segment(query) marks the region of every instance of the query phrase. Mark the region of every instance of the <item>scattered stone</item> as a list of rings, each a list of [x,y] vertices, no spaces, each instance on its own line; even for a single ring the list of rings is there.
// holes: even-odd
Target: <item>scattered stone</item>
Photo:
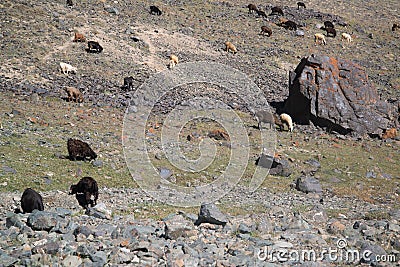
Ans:
[[[99,160],[94,160],[92,163],[93,166],[96,167],[102,167],[103,165],[103,161]]]
[[[383,255],[387,255],[386,251],[380,246],[375,244],[371,244],[371,243],[367,241],[363,243],[362,242],[360,255],[364,255],[365,256],[361,258],[361,263],[365,263],[369,264],[373,266],[376,266],[377,263],[378,265],[379,259],[377,261],[377,255],[381,256]]]
[[[119,10],[117,8],[109,6],[108,6],[104,8],[105,10],[106,11],[111,14],[119,15]]]
[[[272,175],[287,177],[288,177],[291,175],[292,171],[288,160],[277,157],[274,157],[274,160],[270,169],[269,174]]]
[[[16,170],[12,168],[7,166],[3,166],[2,169],[4,172],[9,173],[16,174],[17,172]]]
[[[181,215],[175,215],[171,218],[168,218],[168,219],[164,221],[165,225],[165,234],[166,238],[167,238],[175,240],[181,237],[186,238],[188,238],[192,236],[197,236],[197,231],[195,231],[193,227],[194,227],[193,222],[186,219]]]
[[[296,181],[296,189],[305,193],[322,193],[322,188],[319,182],[316,178],[312,177],[303,176],[299,177],[298,177]]]
[[[40,211],[34,210],[29,216],[27,222],[28,226],[29,226],[34,230],[40,230],[49,231],[57,227],[55,226],[60,226],[60,224],[65,224],[65,220],[61,217],[56,214],[56,213],[44,211]]]
[[[366,178],[371,178],[375,179],[377,177],[375,173],[376,172],[370,171],[369,170],[366,174]]]
[[[166,179],[170,178],[173,174],[174,173],[170,170],[166,168],[161,168],[159,172],[162,179]]]

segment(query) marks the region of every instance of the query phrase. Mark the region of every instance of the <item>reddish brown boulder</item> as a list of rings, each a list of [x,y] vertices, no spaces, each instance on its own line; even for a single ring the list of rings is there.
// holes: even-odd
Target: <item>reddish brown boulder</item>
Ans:
[[[382,136],[382,140],[383,139],[395,138],[397,136],[397,132],[396,128],[390,128],[392,129],[387,129]]]
[[[335,131],[339,133],[346,134],[353,131],[363,134],[368,134],[381,135],[384,129],[391,128],[388,126],[394,122],[389,119],[392,118],[390,105],[385,101],[380,100],[375,86],[368,80],[368,76],[363,68],[355,63],[347,60],[331,58],[327,56],[313,55],[302,59],[300,63],[294,71],[290,73],[289,86],[289,96],[285,103],[284,111],[291,115],[295,122],[302,124],[308,124],[311,122],[315,125],[324,127],[329,131]]]

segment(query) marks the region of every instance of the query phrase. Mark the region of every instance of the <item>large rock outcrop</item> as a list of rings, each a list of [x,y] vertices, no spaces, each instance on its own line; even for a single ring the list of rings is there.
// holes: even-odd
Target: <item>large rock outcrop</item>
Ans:
[[[307,124],[311,121],[315,125],[325,127],[330,131],[335,131],[344,134],[354,131],[363,134],[380,135],[384,129],[388,128],[391,123],[390,118],[392,118],[390,105],[387,102],[380,100],[375,86],[369,81],[366,73],[359,65],[347,60],[331,58],[327,56],[313,55],[302,59],[300,63],[294,71],[290,72],[289,83],[289,96],[285,103],[284,111],[291,115],[297,123]]]

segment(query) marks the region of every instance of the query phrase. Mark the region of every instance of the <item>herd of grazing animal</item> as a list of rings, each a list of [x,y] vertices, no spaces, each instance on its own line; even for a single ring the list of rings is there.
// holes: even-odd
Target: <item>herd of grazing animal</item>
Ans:
[[[98,192],[98,183],[91,177],[84,177],[75,185],[71,185],[69,195],[75,195],[80,205],[88,211],[90,206],[96,206],[99,193]],[[72,161],[79,160],[93,160],[97,158],[97,155],[86,142],[76,139],[69,138],[67,142],[68,159]],[[27,188],[23,193],[21,199],[21,204],[22,212],[27,213],[30,213],[34,210],[44,211],[44,208],[42,196],[37,192],[31,188]],[[64,90],[67,94],[67,101],[71,102],[72,101],[80,103],[84,101],[83,95],[76,87],[66,86]],[[77,68],[65,62],[59,62],[60,70],[64,75],[68,75],[72,73],[77,74]],[[103,47],[96,41],[88,41],[86,51],[89,53],[100,53],[103,51]],[[132,89],[134,80],[132,76],[124,77],[124,83],[123,88]],[[73,42],[86,42],[86,37],[81,33],[75,30]],[[163,13],[157,6],[150,6],[150,14],[154,14],[159,16]],[[174,55],[170,55],[170,67],[173,68],[178,62],[178,57]],[[72,0],[66,0],[66,6],[72,8],[74,5]],[[17,212],[21,212],[19,208],[14,211]]]
[[[89,209],[89,205],[93,208],[97,203],[99,193],[98,190],[98,185],[95,179],[91,177],[84,177],[75,185],[71,185],[70,188],[69,195],[76,195],[79,203],[88,213]],[[43,200],[42,196],[36,191],[31,188],[26,188],[23,193],[20,201],[23,214],[24,213],[31,213],[35,210],[44,211],[44,207]],[[21,211],[18,207],[15,211],[15,213],[21,213]]]
[[[98,185],[95,179],[91,177],[84,177],[75,185],[71,185],[69,194],[71,195],[75,194],[78,201],[81,206],[86,209],[87,213],[89,210],[89,205],[93,207],[98,204],[97,203],[99,193],[98,190]],[[74,161],[77,160],[90,160],[95,159],[97,155],[90,147],[87,143],[79,140],[70,138],[67,142],[68,156],[69,159]],[[27,188],[23,193],[21,199],[21,204],[22,212],[26,213],[30,213],[34,210],[44,211],[43,197],[37,192],[31,188]],[[19,208],[14,211],[19,214],[21,211]],[[92,197],[94,198],[92,201]]]
[[[89,206],[96,206],[99,194],[97,181],[91,177],[85,176],[78,183],[70,186],[69,195],[76,195],[80,205],[89,211]],[[286,127],[289,132],[293,132],[293,121],[289,114],[283,113],[279,115],[263,110],[254,113],[260,131],[262,128],[262,124],[268,124],[270,129],[276,126],[282,131]],[[70,138],[67,142],[68,157],[71,161],[80,160],[96,160],[97,154],[90,148],[89,144],[79,140]],[[26,188],[21,197],[21,204],[22,212],[26,213],[30,213],[35,210],[44,211],[43,199],[41,195],[31,188]],[[271,15],[281,16],[279,19],[281,26],[289,30],[297,30],[297,24],[284,18],[284,13],[281,7],[276,6],[271,8]],[[82,93],[76,88],[68,86],[65,89],[68,101],[83,102],[84,98]],[[89,53],[101,53],[104,49],[97,41],[87,41],[88,48],[85,50]],[[326,37],[330,37],[335,38],[337,34],[333,23],[329,21],[325,21],[322,29],[326,31]],[[65,62],[60,62],[60,69],[63,74],[77,73],[77,68]],[[259,16],[263,17],[267,17],[266,13],[253,4],[247,6],[250,14],[255,13]],[[317,44],[321,43],[325,45],[327,44],[324,34],[317,32],[314,36],[314,42]],[[130,76],[124,78],[123,88],[129,89],[133,89],[134,78]],[[232,42],[228,41],[224,43],[226,52],[237,53],[237,49]],[[169,58],[169,68],[173,69],[179,62],[177,55],[171,54]],[[75,31],[73,42],[86,42],[86,38],[83,34]],[[267,35],[269,38],[272,34],[272,29],[267,26],[261,26],[261,30],[260,35]],[[156,6],[150,6],[150,15],[162,16],[162,11]],[[347,33],[342,33],[341,38],[349,43],[353,40],[351,35]],[[305,3],[301,2],[297,2],[297,9],[303,8],[306,9]],[[72,0],[66,0],[66,6],[73,8],[74,5]],[[395,31],[400,28],[399,23],[394,23],[391,30]],[[21,212],[18,208],[15,212]]]
[[[279,23],[278,25],[288,30],[293,30],[293,31],[297,30],[299,26],[296,22],[284,18],[284,13],[281,7],[277,6],[272,6],[270,16],[279,16]],[[325,21],[324,25],[321,29],[326,31],[326,36],[322,33],[318,33],[314,34],[314,40],[315,44],[322,44],[326,45],[327,43],[325,36],[335,38],[337,35],[337,33],[333,23],[329,21]],[[254,4],[248,4],[247,6],[249,14],[256,13],[260,16],[266,17],[265,12],[261,10]],[[272,29],[267,26],[262,26],[260,35],[265,35],[269,37],[272,35]],[[350,34],[346,33],[341,34],[342,39],[348,42],[352,42],[352,38]],[[303,8],[306,9],[306,4],[303,2],[297,2],[297,9]],[[394,31],[400,27],[397,23],[394,23],[392,27],[392,31]]]

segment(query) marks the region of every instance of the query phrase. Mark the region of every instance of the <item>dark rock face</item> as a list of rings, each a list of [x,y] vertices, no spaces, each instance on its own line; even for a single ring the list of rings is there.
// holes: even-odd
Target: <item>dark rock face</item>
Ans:
[[[294,72],[290,72],[289,83],[289,96],[285,103],[285,112],[289,113],[296,122],[302,124],[309,124],[310,121],[314,124],[342,134],[346,134],[353,131],[362,134],[381,134],[384,129],[389,127],[391,115],[391,110],[390,106],[387,102],[380,100],[375,86],[368,81],[368,77],[366,73],[359,65],[347,60],[331,58],[327,56],[313,55],[302,59]]]

